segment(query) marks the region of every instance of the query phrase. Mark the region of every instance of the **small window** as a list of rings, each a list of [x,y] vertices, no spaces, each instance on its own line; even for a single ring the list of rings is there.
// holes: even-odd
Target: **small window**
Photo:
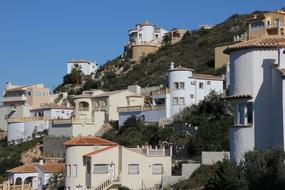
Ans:
[[[163,173],[163,169],[162,164],[153,164],[152,169],[152,173],[155,174],[162,174]]]
[[[139,174],[139,165],[137,164],[129,164],[128,167],[128,174]]]
[[[95,164],[94,167],[94,174],[104,174],[108,173],[108,165],[106,164]]]
[[[184,89],[185,85],[184,82],[180,82],[179,85],[179,89]]]
[[[196,81],[191,81],[191,85],[195,85],[196,83]]]
[[[178,103],[178,99],[179,98],[175,97],[173,99],[173,105],[177,105]]]
[[[87,171],[87,174],[90,174],[91,172],[91,165],[89,159],[87,162],[87,167],[86,165],[87,169],[86,167]]]
[[[178,89],[179,87],[179,83],[178,82],[174,82],[173,87],[174,89]]]
[[[77,177],[77,164],[74,164],[73,166],[73,170],[71,171],[73,171],[72,175],[73,177]]]
[[[185,103],[184,97],[180,97],[178,100],[178,104],[180,105],[184,105]]]
[[[207,85],[211,85],[211,81],[207,81]]]
[[[252,102],[248,102],[247,105],[247,122],[248,124],[252,124],[253,120],[253,115]]]
[[[190,97],[192,100],[194,98],[194,94],[191,94]]]
[[[71,175],[71,165],[68,165],[67,170],[67,176],[70,177]]]
[[[199,82],[199,88],[202,89],[203,89],[203,84],[204,86],[203,82]]]

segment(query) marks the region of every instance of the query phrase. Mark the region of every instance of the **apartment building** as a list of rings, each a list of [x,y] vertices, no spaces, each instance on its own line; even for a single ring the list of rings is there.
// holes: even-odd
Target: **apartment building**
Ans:
[[[248,23],[247,35],[249,40],[268,36],[273,36],[284,35],[284,27],[285,15],[285,11],[280,10],[276,10],[274,11],[266,12],[262,13],[254,14],[249,18],[247,19]]]
[[[45,88],[43,84],[27,85],[14,85],[9,81],[4,88],[3,97],[1,101],[2,105],[0,108],[0,129],[7,130],[7,119],[12,118],[26,117],[30,117],[30,109],[37,108],[44,104],[54,103],[53,102],[57,96],[50,94],[49,88]]]
[[[234,124],[229,130],[230,142],[230,156],[233,161],[238,162],[242,159],[243,155],[248,151],[256,149],[263,150],[269,147],[276,148],[284,148],[285,137],[284,132],[284,105],[285,99],[284,95],[285,53],[285,37],[273,37],[269,36],[267,37],[254,39],[230,46],[225,51],[230,57],[230,96],[227,98],[235,105]]]
[[[66,168],[67,166],[65,184],[66,188],[71,190],[96,189],[117,189],[121,186],[125,186],[131,189],[145,189],[158,188],[160,187],[163,175],[171,175],[171,162],[172,152],[171,148],[160,147],[160,148],[143,147],[131,148],[127,148],[110,141],[96,137],[88,136],[90,137],[79,137],[73,138],[65,143],[66,149]]]

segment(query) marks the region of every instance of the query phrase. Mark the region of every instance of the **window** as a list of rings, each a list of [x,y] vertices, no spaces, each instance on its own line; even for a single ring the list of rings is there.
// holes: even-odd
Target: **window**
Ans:
[[[184,105],[185,103],[184,97],[180,97],[178,100],[178,104],[180,105]]]
[[[163,169],[162,164],[153,164],[152,169],[152,173],[155,174],[162,174],[163,173]]]
[[[235,124],[238,125],[245,125],[252,124],[253,120],[253,115],[252,102],[245,102],[237,104],[236,103],[235,110]]]
[[[72,177],[77,177],[77,164],[74,164],[73,166],[72,173]]]
[[[183,82],[174,82],[173,84],[173,88],[176,89],[184,89],[185,87],[185,83]]]
[[[179,98],[175,97],[173,99],[173,105],[177,105],[178,103],[178,99]]]
[[[211,85],[211,81],[207,81],[207,85]]]
[[[31,92],[27,92],[27,95],[30,96],[31,96]]]
[[[87,171],[87,174],[90,174],[91,172],[91,165],[89,159],[87,162],[87,167],[86,165],[87,169],[86,167]]]
[[[196,83],[196,81],[191,81],[191,85],[195,85]]]
[[[191,94],[190,97],[192,100],[194,98],[194,94]]]
[[[199,88],[202,89],[203,89],[203,84],[204,86],[203,82],[199,82]]]
[[[139,165],[137,164],[129,164],[128,167],[128,173],[131,174],[139,174]]]
[[[104,174],[108,173],[108,165],[106,164],[95,164],[94,167],[94,174]]]
[[[71,165],[68,165],[67,170],[67,176],[70,177],[71,175]]]
[[[262,21],[257,21],[252,23],[251,24],[251,28],[259,28],[264,27],[264,22]]]
[[[253,120],[253,115],[252,102],[248,102],[247,105],[247,115],[246,113],[247,117],[247,122],[248,124],[252,124]]]
[[[178,89],[179,87],[179,83],[178,82],[174,82],[173,87],[174,89]]]

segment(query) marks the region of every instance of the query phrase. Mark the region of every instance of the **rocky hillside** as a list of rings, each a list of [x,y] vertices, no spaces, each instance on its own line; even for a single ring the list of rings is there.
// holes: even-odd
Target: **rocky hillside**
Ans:
[[[175,62],[176,66],[181,65],[193,69],[197,72],[201,73],[218,75],[224,72],[224,68],[218,70],[214,70],[214,47],[219,44],[232,42],[235,35],[239,35],[245,32],[246,28],[246,17],[250,15],[242,15],[234,14],[223,22],[215,26],[209,30],[199,29],[201,30],[194,30],[186,34],[180,42],[174,45],[166,45],[161,48],[154,54],[149,55],[146,57],[139,63],[130,62],[127,58],[118,57],[113,60],[109,61],[100,67],[94,78],[83,82],[81,85],[77,84],[77,88],[73,88],[70,92],[71,87],[66,88],[66,84],[59,86],[55,91],[69,91],[71,95],[75,93],[80,93],[82,89],[85,90],[92,88],[101,88],[105,90],[114,90],[126,88],[129,84],[137,84],[141,86],[151,86],[165,83],[167,71],[169,67],[170,62]]]

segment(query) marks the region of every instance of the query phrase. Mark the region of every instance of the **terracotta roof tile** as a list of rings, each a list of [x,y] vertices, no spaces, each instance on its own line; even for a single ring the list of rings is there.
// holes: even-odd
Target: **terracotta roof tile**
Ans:
[[[118,146],[119,145],[116,145],[112,146],[108,146],[104,148],[99,149],[84,155],[83,156],[91,157],[94,156],[94,155],[99,153],[102,152],[106,151]]]
[[[231,51],[239,49],[256,48],[272,48],[281,47],[285,47],[285,37],[277,36],[279,37],[267,37],[254,39],[235,44],[230,46],[224,50],[224,54],[225,53],[229,54]]]
[[[90,145],[115,145],[117,144],[113,142],[108,140],[103,139],[98,137],[92,136],[87,136],[83,137],[76,137],[70,138],[72,139],[64,143],[64,145],[84,145],[82,146],[87,145],[87,146]]]
[[[193,78],[202,79],[217,80],[222,80],[224,79],[220,76],[216,76],[204,74],[200,74],[194,73],[193,76]]]
[[[65,164],[63,163],[44,163],[43,166],[40,167],[42,167],[44,172],[49,173],[55,173],[64,171],[65,167]]]
[[[252,95],[246,94],[236,94],[238,95],[227,96],[225,99],[231,100],[236,99],[251,99],[252,97]]]
[[[22,165],[11,169],[6,172],[10,173],[35,173],[36,171],[35,164],[24,164],[26,165]]]
[[[7,171],[9,173],[36,173],[37,171],[36,166],[40,167],[42,168],[44,172],[49,173],[54,173],[64,171],[65,166],[64,163],[44,163],[42,166],[36,163],[32,163],[34,164],[27,164],[19,166],[15,168],[13,168]]]

